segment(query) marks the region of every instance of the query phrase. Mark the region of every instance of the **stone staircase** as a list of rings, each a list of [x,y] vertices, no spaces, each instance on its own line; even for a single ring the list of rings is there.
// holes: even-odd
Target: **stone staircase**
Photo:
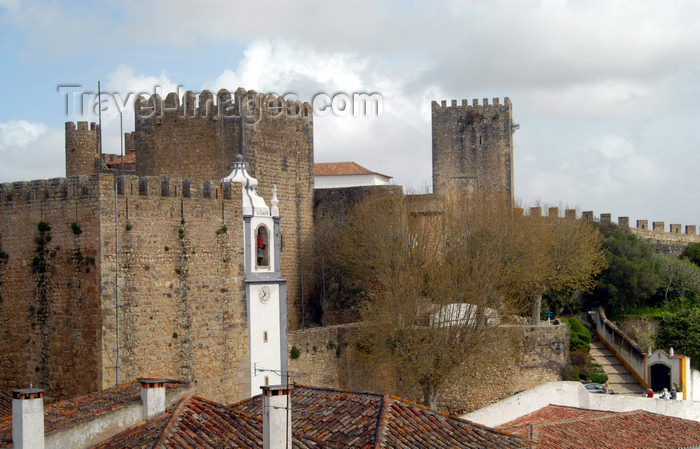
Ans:
[[[605,372],[608,376],[608,386],[612,389],[615,394],[619,394],[637,396],[642,396],[646,393],[642,387],[616,356],[600,341],[594,336],[591,342],[591,349],[590,354],[595,361],[602,366]]]

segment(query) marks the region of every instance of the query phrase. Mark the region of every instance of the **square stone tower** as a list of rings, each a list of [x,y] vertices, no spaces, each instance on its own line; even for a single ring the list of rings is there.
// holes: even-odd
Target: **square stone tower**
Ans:
[[[449,107],[444,100],[439,104],[432,101],[432,140],[433,192],[438,195],[457,190],[472,194],[479,191],[503,192],[513,199],[513,134],[512,109],[510,100],[506,97],[502,105],[497,97],[493,99],[493,104],[489,106],[489,100],[484,98],[481,106],[475,98],[470,106],[465,99],[460,106],[454,99]]]

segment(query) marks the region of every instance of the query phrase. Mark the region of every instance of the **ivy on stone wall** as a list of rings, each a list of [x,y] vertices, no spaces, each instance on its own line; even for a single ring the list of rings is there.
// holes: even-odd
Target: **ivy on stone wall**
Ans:
[[[38,234],[35,239],[36,246],[31,264],[32,272],[34,276],[35,286],[35,294],[36,302],[30,305],[29,312],[35,315],[35,321],[32,321],[32,328],[38,326],[41,342],[40,365],[36,371],[40,374],[39,386],[42,388],[48,388],[49,333],[47,327],[49,315],[49,292],[51,272],[51,261],[56,255],[56,250],[50,250],[48,245],[52,238],[50,232],[52,228],[48,223],[41,221],[37,224]]]
[[[4,275],[4,265],[8,264],[9,258],[9,254],[2,250],[2,235],[0,232],[0,306],[3,302],[2,295],[2,288]]]

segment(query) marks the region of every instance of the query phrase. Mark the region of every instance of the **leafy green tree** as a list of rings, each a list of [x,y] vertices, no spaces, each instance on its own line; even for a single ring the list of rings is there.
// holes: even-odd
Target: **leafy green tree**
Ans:
[[[624,232],[616,228],[600,228],[607,235],[604,242],[605,248],[605,255],[608,261],[608,268],[601,273],[597,285],[594,290],[587,298],[588,305],[603,305],[609,313],[613,314],[647,304],[649,300],[656,292],[660,284],[656,263],[652,246],[632,234]]]
[[[694,243],[689,245],[685,249],[680,256],[681,259],[687,259],[691,262],[700,267],[700,243]]]
[[[532,322],[536,326],[540,321],[542,298],[547,291],[573,293],[577,290],[588,291],[596,284],[595,277],[608,265],[602,250],[600,231],[585,220],[565,219],[554,217],[526,216],[527,232],[530,238],[527,247],[531,256],[526,264],[520,266],[524,268],[519,277],[518,287],[532,299]]]
[[[667,351],[672,347],[676,353],[691,357],[691,364],[696,370],[700,365],[700,310],[696,309],[686,309],[681,311],[663,316],[659,321],[660,328],[656,336],[656,346]]]
[[[661,255],[657,255],[659,277],[661,281],[661,289],[663,292],[665,304],[669,306],[672,299],[681,306],[690,301],[694,301],[700,293],[700,267],[685,259],[678,259],[674,257]]]

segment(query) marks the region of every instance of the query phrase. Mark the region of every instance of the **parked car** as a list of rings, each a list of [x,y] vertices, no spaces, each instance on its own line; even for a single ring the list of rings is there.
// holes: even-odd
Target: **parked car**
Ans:
[[[610,394],[614,394],[613,390],[608,388],[607,391],[605,386],[601,384],[589,381],[580,381],[584,386],[590,393],[599,394],[604,394],[608,393]]]

